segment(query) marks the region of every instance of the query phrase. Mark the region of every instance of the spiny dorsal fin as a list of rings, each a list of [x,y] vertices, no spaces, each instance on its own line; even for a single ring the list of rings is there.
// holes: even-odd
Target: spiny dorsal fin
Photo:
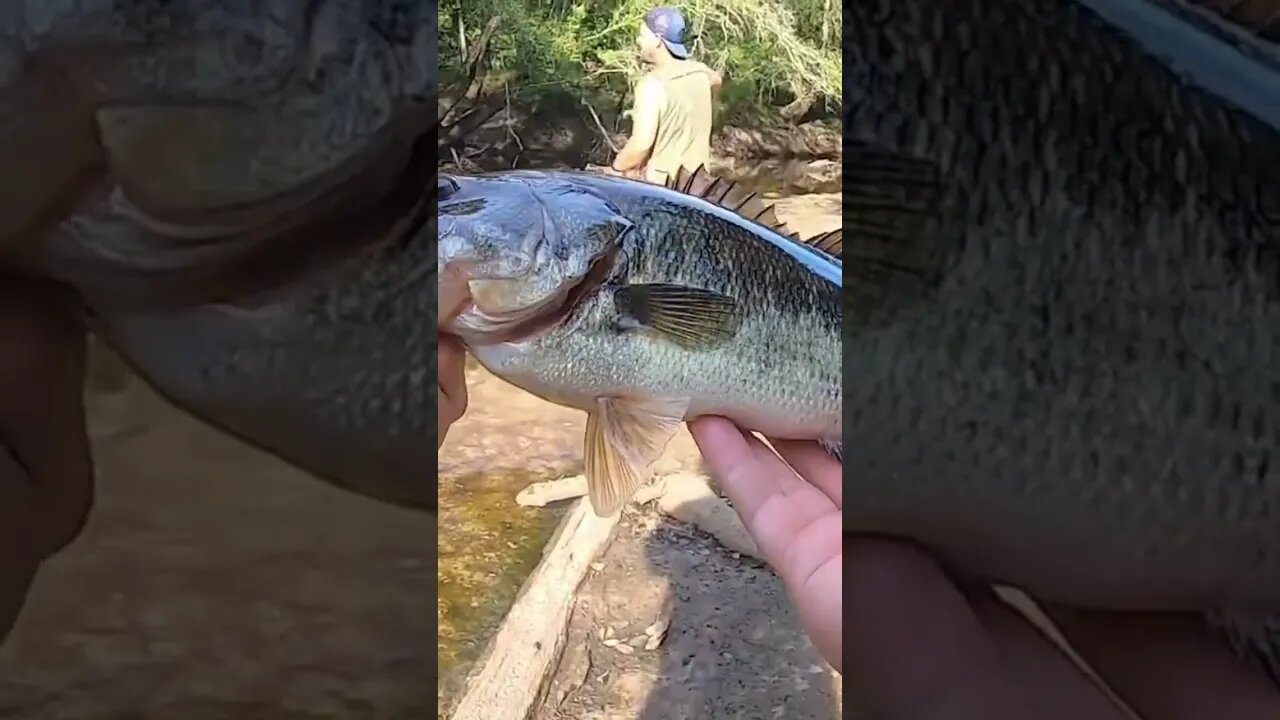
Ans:
[[[809,239],[805,243],[838,259],[842,258],[842,229],[836,229]]]
[[[664,186],[678,192],[709,201],[776,232],[793,241],[821,251],[839,260],[842,247],[840,229],[805,240],[778,218],[773,204],[767,203],[761,195],[748,189],[742,184],[715,177],[702,165],[692,172],[682,166],[674,176],[669,176]]]

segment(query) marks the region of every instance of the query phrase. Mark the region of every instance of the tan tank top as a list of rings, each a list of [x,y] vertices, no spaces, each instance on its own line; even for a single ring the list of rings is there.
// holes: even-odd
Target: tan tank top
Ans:
[[[664,100],[659,112],[658,128],[653,149],[645,168],[645,176],[648,181],[661,184],[682,165],[691,172],[710,160],[710,139],[712,124],[711,72],[704,64],[694,61],[681,61],[661,70],[654,70],[648,77],[656,79],[663,89]]]

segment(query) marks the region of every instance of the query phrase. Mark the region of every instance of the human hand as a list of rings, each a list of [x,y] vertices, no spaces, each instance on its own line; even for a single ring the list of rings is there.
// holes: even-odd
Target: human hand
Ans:
[[[56,288],[3,275],[0,279],[0,641],[11,630],[39,563],[72,541],[81,531],[93,499],[93,476],[86,432],[82,395],[85,357],[85,330],[78,324],[74,302]]]
[[[857,640],[847,653],[853,698],[869,717],[895,719],[1009,718],[1131,720],[1135,712],[1145,720],[1249,720],[1280,717],[1280,696],[1269,681],[1231,656],[1225,643],[1208,629],[1202,617],[1190,614],[1101,612],[1051,606],[1046,609],[1052,621],[1110,689],[1104,690],[1022,615],[986,588],[961,588],[926,551],[906,541],[851,535],[840,540],[842,500],[839,465],[810,443],[777,442],[778,455],[722,418],[699,418],[690,426],[713,472],[763,551],[784,582],[815,645],[841,671],[841,617],[849,619],[849,634]],[[850,584],[841,589],[842,544],[849,548]],[[779,453],[806,481],[784,466]]]
[[[799,613],[800,620],[820,653],[839,671],[842,667],[842,465],[814,442],[775,441],[776,454],[760,440],[744,432],[722,417],[702,417],[690,422],[691,432],[720,486],[727,495],[768,562],[780,576]]]
[[[450,336],[440,335],[438,349],[438,448],[442,446],[450,426],[464,415],[467,405],[467,393],[465,379],[465,349],[458,339]]]

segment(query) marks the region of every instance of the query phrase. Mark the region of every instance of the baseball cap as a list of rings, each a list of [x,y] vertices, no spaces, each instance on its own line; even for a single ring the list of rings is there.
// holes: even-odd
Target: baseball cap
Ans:
[[[661,40],[664,45],[675,57],[683,59],[688,58],[691,53],[685,45],[686,21],[680,10],[672,7],[659,7],[651,10],[646,14],[644,20],[647,27]]]

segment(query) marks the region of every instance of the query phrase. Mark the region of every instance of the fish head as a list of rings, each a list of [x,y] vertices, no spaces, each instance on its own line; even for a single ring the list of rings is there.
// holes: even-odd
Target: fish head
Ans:
[[[591,189],[568,178],[532,172],[511,172],[486,176],[440,176],[438,256],[441,330],[474,340],[501,333],[530,319],[557,311],[604,257],[610,257],[633,225],[611,201]]]

